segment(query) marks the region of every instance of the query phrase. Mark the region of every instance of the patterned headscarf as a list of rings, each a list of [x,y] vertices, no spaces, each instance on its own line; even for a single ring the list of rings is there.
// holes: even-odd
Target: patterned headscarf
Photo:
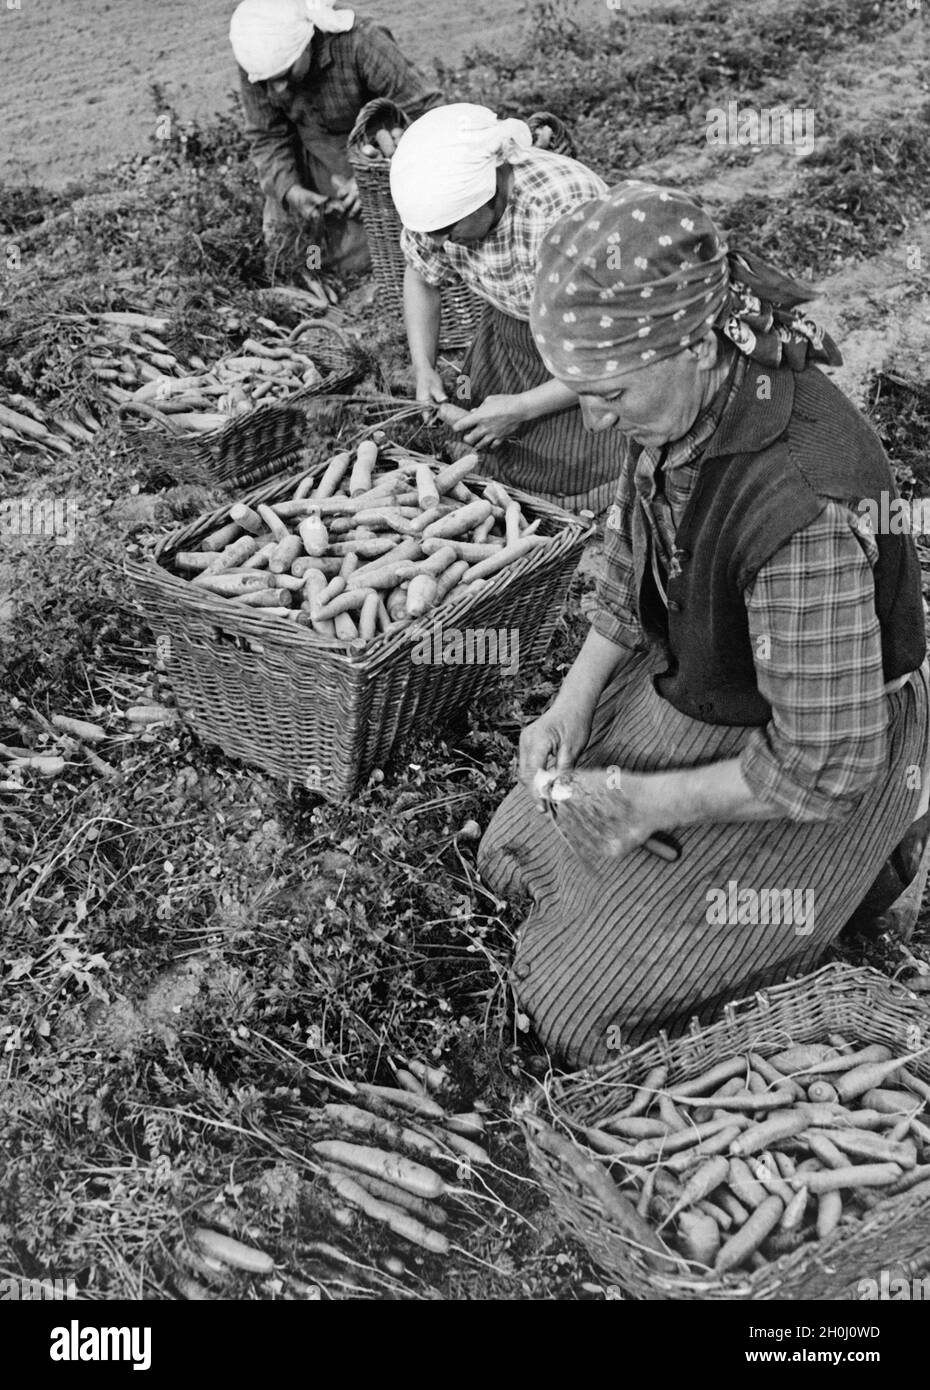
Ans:
[[[682,192],[630,180],[561,218],[549,231],[542,245],[530,321],[539,352],[549,371],[560,379],[592,382],[620,376],[669,358],[699,342],[712,327],[721,331],[741,352],[760,363],[773,368],[783,361],[799,371],[812,360],[840,366],[843,360],[831,337],[797,307],[815,296],[814,288],[787,276],[750,254],[730,251],[708,214]]]

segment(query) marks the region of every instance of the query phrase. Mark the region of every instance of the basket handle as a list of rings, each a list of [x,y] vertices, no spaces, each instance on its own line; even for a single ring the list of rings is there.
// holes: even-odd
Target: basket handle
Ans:
[[[389,98],[376,98],[365,105],[360,111],[353,127],[348,136],[347,145],[349,150],[366,142],[369,124],[377,118],[382,122],[405,129],[412,123],[404,110]]]

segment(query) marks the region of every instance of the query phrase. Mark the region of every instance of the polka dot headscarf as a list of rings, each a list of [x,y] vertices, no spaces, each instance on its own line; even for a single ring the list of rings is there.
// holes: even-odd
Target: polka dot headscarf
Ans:
[[[707,213],[682,192],[630,180],[565,216],[551,228],[543,242],[531,315],[531,328],[546,368],[561,380],[581,386],[620,376],[669,358],[699,342],[713,326],[720,329],[743,353],[774,367],[784,358],[798,371],[811,359],[839,364],[842,360],[830,337],[795,308],[813,295],[814,291],[752,257],[731,252]]]

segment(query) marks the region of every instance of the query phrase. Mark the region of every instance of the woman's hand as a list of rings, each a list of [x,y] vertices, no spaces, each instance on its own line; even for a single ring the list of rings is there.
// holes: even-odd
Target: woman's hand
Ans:
[[[566,774],[551,792],[557,804],[559,818],[571,840],[578,843],[581,856],[617,858],[625,856],[644,843],[656,831],[664,827],[664,819],[660,813],[649,777],[624,771],[616,766],[581,770]]]
[[[326,197],[302,186],[295,184],[289,189],[284,201],[293,215],[305,222],[312,222],[321,212],[327,201]]]
[[[337,196],[330,200],[330,205],[339,213],[348,218],[357,218],[361,211],[361,202],[357,183],[354,178],[344,178],[337,174],[332,174],[332,180]]]
[[[419,403],[428,407],[447,401],[448,397],[439,372],[433,367],[425,367],[417,370],[416,375],[416,398]]]
[[[539,803],[539,809],[543,809],[542,799],[535,783],[537,773],[552,766],[561,772],[569,771],[586,746],[590,736],[593,712],[581,702],[560,704],[558,698],[543,715],[523,729],[520,740],[519,765],[519,777],[530,793]]]
[[[453,430],[464,437],[465,442],[471,447],[477,449],[493,449],[498,447],[513,435],[528,419],[522,395],[510,395],[492,395],[486,398],[482,404],[469,412],[453,426]]]

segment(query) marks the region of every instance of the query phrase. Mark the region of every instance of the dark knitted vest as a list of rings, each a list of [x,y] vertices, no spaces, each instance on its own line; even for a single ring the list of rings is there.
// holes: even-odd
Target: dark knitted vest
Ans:
[[[640,616],[645,630],[669,652],[669,670],[656,678],[656,689],[678,710],[705,723],[725,725],[765,725],[772,710],[757,688],[743,592],[767,560],[795,533],[819,515],[828,499],[844,501],[857,511],[860,500],[898,496],[894,477],[877,435],[853,404],[814,366],[797,375],[787,368],[764,372],[752,363],[744,384],[701,460],[697,482],[677,531],[675,564],[669,580],[667,613],[647,568],[640,596]],[[876,535],[880,557],[874,575],[885,679],[890,681],[919,667],[927,651],[919,565],[911,535]],[[771,397],[758,401],[758,381],[768,379]]]

